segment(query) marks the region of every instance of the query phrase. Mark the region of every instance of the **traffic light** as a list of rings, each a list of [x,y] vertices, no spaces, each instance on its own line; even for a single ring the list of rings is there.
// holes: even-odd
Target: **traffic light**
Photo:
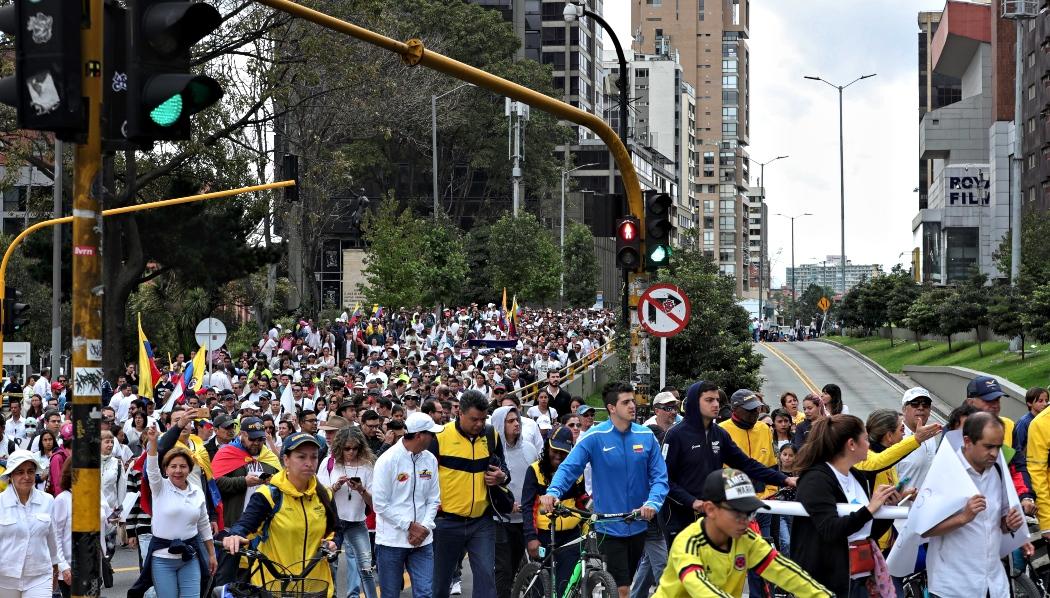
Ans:
[[[6,336],[14,333],[28,325],[30,320],[29,315],[29,305],[25,303],[21,303],[22,292],[8,285],[5,289],[5,297],[2,304],[3,334]]]
[[[645,198],[646,252],[646,270],[652,272],[667,265],[670,259],[672,251],[670,241],[670,234],[672,229],[671,212],[672,198],[668,194],[648,191]]]
[[[73,141],[87,130],[81,91],[81,32],[82,3],[65,0],[15,0],[10,4],[0,9],[0,30],[14,39],[15,75],[0,80],[0,102],[16,108],[18,126],[23,129],[54,132],[59,139]]]
[[[191,134],[190,117],[218,101],[224,95],[221,86],[212,78],[191,73],[191,47],[221,25],[222,17],[214,7],[206,3],[164,0],[133,0],[129,2],[127,123],[126,137],[132,141],[181,140],[189,139]]]
[[[616,262],[617,268],[633,271],[637,270],[641,262],[640,244],[641,240],[640,231],[640,224],[637,218],[633,216],[627,216],[618,220],[616,226]]]
[[[297,202],[299,199],[299,157],[295,154],[284,154],[282,161],[282,169],[281,174],[284,180],[294,180],[296,185],[284,188],[284,197],[287,202]]]

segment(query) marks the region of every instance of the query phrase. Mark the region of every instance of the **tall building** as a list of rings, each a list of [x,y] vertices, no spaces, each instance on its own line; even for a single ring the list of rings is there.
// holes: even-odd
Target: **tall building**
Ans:
[[[768,250],[768,205],[765,201],[765,187],[750,187],[747,193],[747,215],[749,264],[748,273],[750,291],[743,295],[749,298],[758,298],[761,289],[763,299],[767,299],[771,281],[771,269]]]
[[[0,165],[0,176],[6,182],[2,188],[3,201],[0,216],[3,235],[13,236],[24,230],[29,224],[50,216],[53,210],[52,195],[53,180],[48,176],[31,166],[22,166],[17,173],[9,173],[7,167]]]
[[[1009,189],[1013,134],[1012,107],[1013,36],[998,15],[999,3],[948,0],[938,19],[927,18],[932,33],[928,45],[928,68],[925,74],[920,71],[920,92],[928,103],[934,95],[930,87],[938,74],[960,80],[957,102],[953,91],[945,92],[921,117],[919,132],[920,158],[927,163],[927,194],[911,224],[916,247],[919,251],[919,281],[945,285],[965,279],[974,268],[994,279],[1000,277],[994,255],[1009,228],[1010,212]]]
[[[1050,13],[1043,11],[1037,18],[1026,21],[1023,39],[1024,65],[1022,83],[1023,94],[1022,102],[1024,133],[1022,140],[1023,158],[1022,188],[1023,212],[1050,210],[1050,88]]]
[[[701,165],[692,187],[700,208],[700,232],[701,250],[717,263],[722,273],[735,278],[737,295],[750,294],[751,284],[748,274],[750,263],[747,192],[749,163],[749,65],[748,44],[749,0],[699,0],[695,2],[672,2],[665,0],[632,3],[632,30],[638,31],[634,46],[636,51],[651,54],[677,55],[685,81],[695,89],[696,109],[695,137]]]
[[[832,290],[837,293],[842,287],[842,276],[839,255],[828,255],[825,260],[810,264],[800,264],[795,268],[787,267],[785,273],[786,288],[791,289],[792,275],[797,292],[800,296],[809,286],[814,284]],[[847,259],[846,268],[846,283],[845,287],[847,292],[854,287],[862,282],[884,274],[880,264],[854,264]]]
[[[918,36],[919,102],[919,121],[928,112],[961,100],[961,82],[959,78],[934,71],[932,46],[934,37],[941,19],[941,11],[925,11],[918,14],[919,31]],[[919,158],[919,210],[928,208],[929,181],[932,177],[932,164],[929,159]]]

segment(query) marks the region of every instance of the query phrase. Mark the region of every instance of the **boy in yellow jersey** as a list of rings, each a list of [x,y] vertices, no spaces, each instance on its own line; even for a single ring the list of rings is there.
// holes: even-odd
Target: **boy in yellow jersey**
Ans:
[[[757,510],[769,507],[756,497],[753,485],[747,475],[729,468],[711,472],[705,480],[703,491],[704,517],[691,524],[678,534],[669,552],[667,564],[653,598],[741,598],[748,570],[753,570],[763,578],[799,598],[832,598],[833,594],[806,573],[796,564],[780,554],[767,542],[748,528]]]

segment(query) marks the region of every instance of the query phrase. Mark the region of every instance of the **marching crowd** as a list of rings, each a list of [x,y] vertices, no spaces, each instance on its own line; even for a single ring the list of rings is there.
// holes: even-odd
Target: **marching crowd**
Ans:
[[[946,427],[930,422],[931,393],[916,387],[903,394],[900,409],[877,409],[864,421],[850,414],[838,385],[802,398],[785,391],[778,403],[746,388],[729,392],[703,380],[684,389],[664,388],[652,398],[653,417],[638,424],[634,388],[612,382],[602,393],[604,414],[562,388],[563,367],[601,352],[611,337],[612,313],[597,310],[504,312],[491,305],[437,313],[345,314],[332,324],[301,320],[291,329],[271,328],[244,354],[212,353],[213,370],[196,390],[181,379],[189,361],[178,355],[149,390],[133,366],[106,391],[102,423],[103,549],[110,557],[120,544],[138,548],[142,571],[128,596],[195,597],[218,585],[264,587],[274,580],[268,569],[248,570],[238,551],[248,546],[281,565],[325,585],[331,597],[341,571],[348,595],[444,597],[461,593],[462,568],[469,565],[474,597],[508,596],[521,563],[552,553],[558,595],[572,582],[580,547],[567,546],[591,525],[572,511],[558,512],[555,505],[631,516],[592,524],[608,571],[621,597],[738,596],[768,596],[773,585],[798,596],[901,596],[902,577],[891,574],[887,563],[908,532],[874,515],[884,506],[909,504],[922,489],[943,440],[958,429],[958,466],[980,491],[920,531],[923,546],[908,568],[927,570],[930,596],[1008,596],[999,547],[987,538],[1026,533],[1022,510],[1050,526],[1050,418],[1038,416],[1048,402],[1045,388],[1029,391],[1029,415],[1015,423],[998,415],[1002,392],[994,378],[977,378]],[[0,495],[0,546],[27,558],[0,564],[0,598],[70,593],[70,427],[66,380],[44,371],[40,377],[4,388],[11,414],[2,421],[5,490]],[[799,501],[809,517],[764,514],[770,498]],[[346,558],[304,571],[320,550],[339,547]]]

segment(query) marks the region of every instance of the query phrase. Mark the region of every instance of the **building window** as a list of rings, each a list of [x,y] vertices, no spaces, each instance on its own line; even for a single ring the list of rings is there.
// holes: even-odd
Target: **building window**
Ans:
[[[722,264],[719,268],[721,274],[731,277],[735,276],[735,264]]]
[[[1027,165],[1026,166],[1027,170],[1032,170],[1036,168],[1037,164],[1037,159],[1034,153],[1028,156],[1026,160]]]
[[[1027,126],[1027,132],[1031,134],[1035,132],[1036,128],[1036,120],[1033,116],[1032,118],[1028,119]]]
[[[647,0],[647,4],[649,5],[656,6],[661,6],[662,4],[662,0]]]
[[[726,75],[722,77],[722,88],[736,88],[738,85],[738,79],[737,75]]]
[[[705,21],[705,0],[698,0],[698,21]]]
[[[714,247],[714,230],[703,230],[703,243],[705,247]]]
[[[714,200],[706,199],[703,202],[703,206],[704,214],[714,214]]]
[[[1036,53],[1032,52],[1027,55],[1027,65],[1030,69],[1031,68],[1035,66],[1035,54]]]
[[[1028,100],[1034,100],[1036,97],[1036,89],[1034,85],[1030,85],[1028,88]]]
[[[736,220],[734,216],[720,216],[719,225],[721,229],[735,229],[736,224]]]
[[[635,77],[638,78],[648,78],[648,69],[646,68],[638,68],[640,69],[635,69]]]
[[[977,266],[979,258],[979,227],[953,227],[945,229],[946,235],[946,245],[947,278],[946,282],[950,283],[967,279],[973,267]]]

